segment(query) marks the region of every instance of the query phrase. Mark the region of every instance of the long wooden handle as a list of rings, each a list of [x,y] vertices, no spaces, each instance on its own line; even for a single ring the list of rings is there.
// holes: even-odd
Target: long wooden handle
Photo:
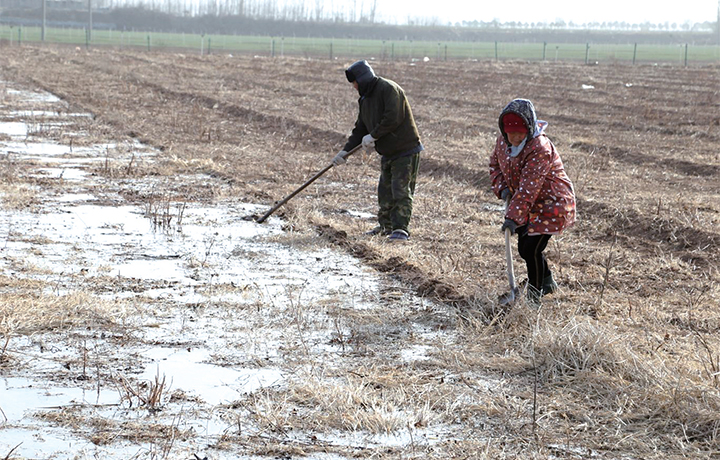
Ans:
[[[316,174],[297,189],[274,206],[262,216],[255,221],[261,223],[265,221],[269,216],[312,183],[324,174],[335,165],[331,163],[325,167]],[[362,144],[360,144],[349,151],[345,157],[346,159],[362,147]]]

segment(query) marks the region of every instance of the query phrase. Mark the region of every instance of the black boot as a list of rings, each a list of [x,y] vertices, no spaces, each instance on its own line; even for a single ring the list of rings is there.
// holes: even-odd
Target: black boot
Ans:
[[[553,278],[552,273],[543,279],[540,296],[551,294],[557,291],[558,287],[557,283]]]

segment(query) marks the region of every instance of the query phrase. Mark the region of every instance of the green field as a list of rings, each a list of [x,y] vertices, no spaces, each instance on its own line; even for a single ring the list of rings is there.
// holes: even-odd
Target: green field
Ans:
[[[467,59],[490,60],[534,60],[641,63],[704,64],[720,62],[720,46],[701,46],[689,44],[664,45],[606,44],[582,43],[573,44],[559,43],[459,42],[439,42],[406,40],[396,41],[368,40],[348,38],[279,37],[236,35],[196,35],[192,34],[106,30],[93,30],[89,37],[85,29],[73,28],[46,28],[45,42],[90,47],[95,46],[140,47],[152,50],[167,48],[194,50],[201,54],[224,52],[276,56],[289,56],[320,57],[364,56],[377,59],[413,59],[450,60]],[[41,42],[41,27],[13,27],[0,24],[0,39],[3,44],[17,45],[26,42]]]

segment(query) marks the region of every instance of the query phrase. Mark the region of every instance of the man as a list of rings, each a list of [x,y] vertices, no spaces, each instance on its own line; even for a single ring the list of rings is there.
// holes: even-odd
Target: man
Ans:
[[[419,164],[419,156],[424,147],[420,141],[419,134],[411,109],[403,89],[395,82],[375,75],[373,70],[366,60],[356,62],[345,70],[347,79],[359,93],[359,112],[357,120],[345,146],[332,160],[335,166],[345,164],[347,153],[360,144],[368,151],[374,148],[381,157],[381,171],[378,186],[378,226],[366,233],[373,235],[387,235],[390,240],[407,240],[410,234],[409,229],[415,187]]]

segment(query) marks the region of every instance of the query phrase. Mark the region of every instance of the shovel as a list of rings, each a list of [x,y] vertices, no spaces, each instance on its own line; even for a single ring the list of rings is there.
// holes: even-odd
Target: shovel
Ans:
[[[519,291],[516,285],[513,266],[511,243],[511,230],[507,228],[505,230],[505,241],[506,261],[508,278],[510,291],[501,297],[500,303],[504,305],[512,305],[514,302],[517,294],[519,294]],[[505,212],[509,208],[511,198],[508,196],[505,203]]]
[[[289,195],[279,202],[262,216],[255,221],[258,223],[262,223],[272,214],[278,209],[299,193],[333,167],[335,165],[331,163],[321,170],[310,179],[297,189]],[[362,144],[360,144],[348,152],[345,157],[346,159],[362,147]]]

